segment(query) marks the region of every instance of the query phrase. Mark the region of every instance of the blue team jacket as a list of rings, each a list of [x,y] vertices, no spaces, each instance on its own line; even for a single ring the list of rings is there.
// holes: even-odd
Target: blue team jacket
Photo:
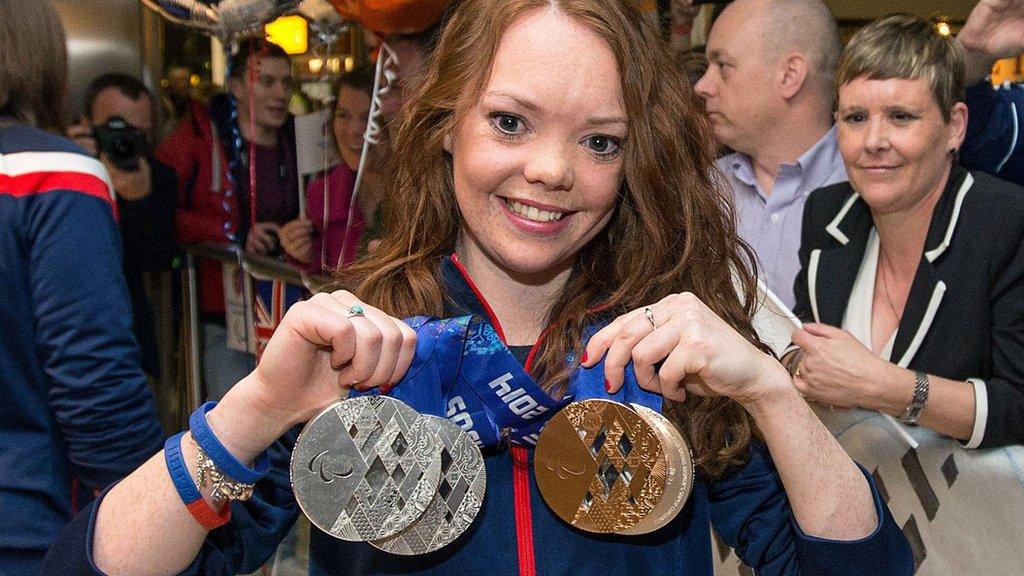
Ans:
[[[50,543],[79,508],[92,499],[92,493],[120,479],[160,449],[161,436],[153,400],[141,368],[131,329],[131,308],[122,273],[120,236],[114,217],[112,193],[103,167],[67,140],[0,118],[0,515],[0,576],[35,574]]]
[[[712,575],[710,523],[743,560],[763,575],[911,575],[914,563],[908,543],[882,501],[870,475],[864,473],[872,487],[879,525],[874,534],[855,542],[830,541],[804,535],[796,525],[778,475],[764,446],[752,445],[750,461],[724,478],[711,481],[699,478],[685,510],[667,527],[642,537],[595,535],[575,530],[553,515],[541,498],[531,472],[530,483],[533,541],[537,574],[607,575],[620,574],[707,576]],[[512,477],[512,461],[507,450],[495,449],[486,453],[487,489],[484,506],[470,530],[454,543],[430,555],[411,557],[392,556],[363,543],[343,542],[312,528],[309,574],[316,576],[413,574],[515,576],[519,574]],[[294,430],[270,449],[275,466],[249,502],[233,504],[231,523],[211,533],[187,574],[221,575],[252,571],[266,560],[299,514],[288,481],[288,456],[298,430]],[[95,510],[82,513],[65,532],[49,558],[44,574],[101,574],[91,562],[91,537]],[[451,302],[450,312],[486,315],[485,307],[451,259],[444,262],[443,272]]]
[[[960,162],[965,167],[986,172],[1019,185],[1024,185],[1024,116],[1024,84],[1008,85],[995,89],[986,81],[967,88],[966,101],[969,108],[967,132],[960,154]]]

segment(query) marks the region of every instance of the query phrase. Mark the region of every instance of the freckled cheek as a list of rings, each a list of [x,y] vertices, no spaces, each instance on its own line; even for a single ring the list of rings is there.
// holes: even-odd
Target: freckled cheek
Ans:
[[[621,164],[614,166],[600,166],[596,168],[576,168],[577,180],[574,187],[580,195],[579,199],[581,207],[593,212],[601,214],[612,210],[617,202],[622,185],[622,171]]]
[[[488,146],[459,147],[459,156],[453,159],[455,182],[457,187],[462,187],[464,193],[471,193],[477,195],[485,195],[499,192],[505,182],[516,173],[517,167],[512,155]]]

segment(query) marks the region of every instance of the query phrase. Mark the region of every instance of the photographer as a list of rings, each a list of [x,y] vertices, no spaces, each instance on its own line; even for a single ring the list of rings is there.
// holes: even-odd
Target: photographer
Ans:
[[[104,74],[94,79],[86,89],[82,123],[69,128],[68,135],[91,155],[99,158],[108,172],[115,190],[124,255],[124,271],[132,302],[134,322],[133,330],[140,349],[142,367],[150,377],[159,378],[160,366],[152,303],[146,289],[146,274],[170,270],[176,250],[174,221],[176,204],[176,177],[173,169],[152,158],[151,151],[155,132],[154,109],[155,101],[145,85],[137,79],[123,74]]]

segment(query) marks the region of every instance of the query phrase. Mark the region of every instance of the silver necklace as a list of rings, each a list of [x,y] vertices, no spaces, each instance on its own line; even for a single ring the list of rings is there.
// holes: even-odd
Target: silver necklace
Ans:
[[[882,253],[880,250],[879,263],[879,268],[878,272],[882,282],[885,299],[888,306],[894,317],[897,321],[898,324],[901,319],[901,312],[897,311],[896,307],[890,293],[887,280],[886,281],[885,267],[883,261]]]

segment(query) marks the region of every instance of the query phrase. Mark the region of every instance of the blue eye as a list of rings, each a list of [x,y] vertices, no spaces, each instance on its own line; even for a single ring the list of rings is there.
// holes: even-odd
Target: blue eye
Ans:
[[[587,138],[582,142],[584,146],[593,153],[602,159],[609,159],[617,156],[620,150],[620,143],[619,139],[605,135],[594,135]]]
[[[515,115],[507,113],[499,112],[491,115],[491,121],[493,126],[502,133],[509,136],[517,136],[521,134],[524,128],[522,119]]]

